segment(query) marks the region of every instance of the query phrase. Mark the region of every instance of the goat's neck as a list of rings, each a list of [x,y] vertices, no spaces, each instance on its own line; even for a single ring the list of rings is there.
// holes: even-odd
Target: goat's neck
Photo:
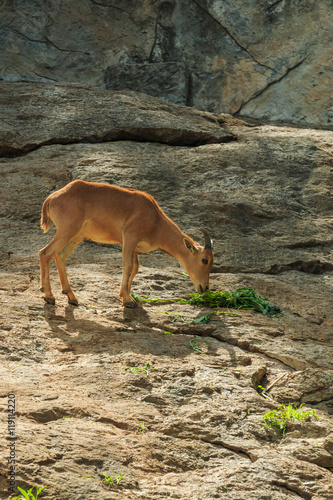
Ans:
[[[162,226],[160,233],[160,243],[159,248],[166,253],[174,257],[186,270],[186,264],[188,257],[189,252],[184,243],[184,239],[188,236],[180,230],[174,223],[170,224],[167,220]]]

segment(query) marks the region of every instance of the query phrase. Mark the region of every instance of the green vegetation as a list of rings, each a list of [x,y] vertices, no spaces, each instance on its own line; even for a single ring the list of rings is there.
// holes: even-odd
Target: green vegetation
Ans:
[[[193,320],[194,325],[195,324],[202,323],[209,323],[212,315],[216,314],[217,315],[230,315],[240,317],[242,316],[236,313],[220,311],[215,311],[206,314],[203,316],[198,317]]]
[[[141,423],[138,421],[136,422],[139,426],[140,427],[139,432],[143,433],[146,432],[146,427],[145,429],[144,421]]]
[[[152,302],[150,303],[156,302],[160,302],[164,303],[169,302],[177,302],[180,300],[184,300],[179,298],[174,299],[158,298],[146,296],[144,296],[140,297],[131,292],[131,296],[138,302]]]
[[[200,337],[196,337],[196,338],[190,340],[190,345],[194,351],[199,352],[203,352],[202,349],[197,344],[201,342],[214,342],[214,340],[210,339],[204,339]]]
[[[144,297],[140,298],[132,294],[136,301],[151,302],[172,302],[182,304],[187,304],[212,308],[222,307],[231,308],[242,310],[254,310],[268,316],[274,316],[281,313],[281,311],[276,305],[256,294],[253,288],[246,288],[242,289],[238,289],[235,291],[214,291],[208,290],[202,294],[192,293],[191,298],[187,300],[182,298],[168,299],[161,299],[149,297]]]
[[[149,370],[157,370],[157,369],[151,366],[149,362],[148,361],[144,367],[130,367],[125,368],[125,371],[129,371],[128,370],[132,373],[141,372],[145,373],[147,377],[149,374]]]
[[[268,389],[262,386],[263,385],[258,385],[257,388],[257,392],[260,394],[266,393],[264,392]]]
[[[302,420],[306,420],[311,416],[320,417],[315,410],[306,411],[302,411],[301,408],[303,404],[298,408],[293,408],[293,404],[289,403],[287,406],[283,405],[278,405],[277,409],[272,411],[267,412],[264,416],[262,420],[265,424],[265,428],[275,427],[279,429],[284,436],[286,429],[287,421],[291,419]]]
[[[191,322],[187,320],[192,318],[190,317],[192,316],[186,316],[182,314],[175,313],[167,311],[153,311],[154,313],[159,314],[165,314],[175,317],[172,319],[172,323],[175,323],[177,319],[178,319],[184,323],[187,324],[188,324]]]
[[[104,479],[102,480],[108,484],[112,484],[115,483],[118,485],[123,478],[129,474],[123,474],[121,470],[118,476],[114,477],[113,474],[111,476],[107,476],[107,474],[103,473]]]
[[[238,289],[235,291],[207,291],[202,294],[192,293],[192,298],[187,301],[188,304],[202,306],[206,306],[212,308],[219,307],[223,307],[246,310],[254,310],[265,315],[271,316],[282,312],[279,308],[270,302],[255,293],[254,289],[250,288],[248,289]]]
[[[26,491],[27,490],[21,489],[23,488],[17,487],[17,488],[23,496],[24,497],[18,497],[16,496],[11,499],[14,500],[37,500],[39,495],[43,489],[47,487],[45,486],[47,485],[39,487],[35,486]],[[32,491],[35,487],[36,491],[36,497],[32,492]]]

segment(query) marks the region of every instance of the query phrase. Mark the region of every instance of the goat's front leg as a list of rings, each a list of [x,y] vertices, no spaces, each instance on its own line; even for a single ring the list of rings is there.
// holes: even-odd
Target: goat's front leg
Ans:
[[[134,252],[133,259],[133,265],[132,272],[129,279],[129,294],[130,292],[132,283],[134,278],[138,272],[139,266],[139,262],[138,253],[136,252]]]
[[[62,287],[62,293],[67,295],[69,304],[76,306],[78,306],[78,302],[69,283],[66,271],[66,261],[69,256],[83,239],[83,235],[79,234],[74,238],[64,247],[60,253],[55,256],[56,263],[60,280]]]
[[[122,305],[125,307],[130,307],[132,308],[136,306],[136,302],[130,294],[130,289],[132,280],[137,271],[137,267],[136,269],[138,259],[135,250],[137,242],[134,240],[126,240],[123,244],[122,256],[123,260],[123,270],[121,286],[120,290],[119,295],[122,299]]]

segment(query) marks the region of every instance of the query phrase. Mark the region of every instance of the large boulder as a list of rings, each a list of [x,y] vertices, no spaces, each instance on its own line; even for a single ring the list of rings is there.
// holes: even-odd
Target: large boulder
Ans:
[[[217,116],[186,107],[174,105],[147,95],[130,92],[110,92],[93,89],[79,85],[67,85],[16,83],[0,82],[0,103],[2,114],[2,122],[0,130],[0,154],[7,155],[30,151],[42,145],[56,143],[64,144],[79,142],[98,142],[120,140],[135,140],[157,142],[175,145],[191,146],[208,143],[217,143],[235,140],[235,135],[219,124]]]

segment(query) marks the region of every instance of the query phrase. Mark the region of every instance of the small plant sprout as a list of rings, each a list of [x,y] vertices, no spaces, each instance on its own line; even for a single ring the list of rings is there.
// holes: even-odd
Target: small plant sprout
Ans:
[[[214,315],[229,315],[234,316],[241,317],[241,315],[236,313],[230,312],[220,311],[216,311],[205,314],[206,315],[198,317],[193,320],[193,322],[194,324],[203,323],[205,324],[210,322],[211,320],[211,316]]]
[[[141,424],[139,421],[135,422],[139,425],[139,432],[142,433],[146,432],[146,430],[145,425],[143,420]]]
[[[46,486],[47,485],[39,487],[35,486],[26,491],[22,488],[18,487],[17,488],[19,491],[23,496],[21,497],[16,496],[11,499],[14,500],[37,500],[39,495],[46,487]],[[34,487],[36,490],[35,496],[32,491],[33,491]]]
[[[148,361],[144,367],[130,367],[125,368],[125,371],[129,371],[132,373],[143,372],[147,377],[149,374],[149,370],[157,370],[157,369],[151,366],[149,362]]]
[[[289,403],[287,406],[283,405],[278,405],[277,409],[272,411],[267,412],[264,416],[262,420],[265,424],[266,429],[269,429],[271,427],[275,427],[281,431],[282,435],[284,435],[286,431],[287,421],[295,419],[296,420],[307,420],[311,416],[320,417],[316,410],[304,411],[300,410],[304,404],[300,405],[298,409],[293,407],[293,403]]]
[[[190,340],[190,345],[194,351],[201,353],[203,352],[202,348],[197,345],[198,343],[203,342],[214,342],[214,340],[212,339],[205,339],[200,337],[196,337],[196,338]]]
[[[266,393],[265,392],[267,389],[261,385],[258,385],[257,388],[257,392],[260,394]]]
[[[173,316],[172,323],[175,323],[178,319],[184,323],[187,324],[191,323],[190,322],[189,320],[193,317],[189,316],[187,316],[182,314],[170,312],[171,311],[153,311],[153,313],[158,314],[166,314],[172,316]]]
[[[107,474],[103,473],[104,478],[102,480],[108,484],[112,484],[116,483],[118,485],[123,478],[129,474],[125,473],[124,475],[120,469],[120,472],[118,476],[114,476],[113,472],[110,477]]]

